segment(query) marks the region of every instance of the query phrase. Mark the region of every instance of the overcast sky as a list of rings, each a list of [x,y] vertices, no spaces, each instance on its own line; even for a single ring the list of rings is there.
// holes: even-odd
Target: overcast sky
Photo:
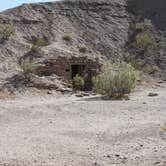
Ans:
[[[58,0],[0,0],[0,11],[2,11],[6,9],[14,7],[22,4],[23,3],[28,3],[43,2],[56,1]]]

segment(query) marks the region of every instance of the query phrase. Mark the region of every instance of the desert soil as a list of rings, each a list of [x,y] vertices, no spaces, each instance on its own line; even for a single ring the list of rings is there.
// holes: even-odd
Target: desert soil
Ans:
[[[73,95],[58,96],[54,95],[20,95],[11,99],[0,100],[0,166],[156,166],[166,166],[166,84],[139,90],[130,95],[130,100],[116,101],[101,100],[99,97],[92,97],[78,98]],[[158,93],[158,96],[152,97],[148,96],[149,92]]]

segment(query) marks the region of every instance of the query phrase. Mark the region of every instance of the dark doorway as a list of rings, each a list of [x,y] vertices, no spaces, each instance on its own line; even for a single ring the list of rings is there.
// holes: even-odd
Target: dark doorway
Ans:
[[[71,72],[72,79],[78,74],[81,76],[83,76],[84,71],[85,67],[84,65],[72,65],[71,68],[72,74]]]
[[[71,74],[72,80],[78,73],[78,75],[83,77],[85,81],[85,84],[83,88],[81,89],[87,91],[93,90],[92,89],[92,79],[93,75],[92,71],[88,71],[86,70],[86,66],[84,65],[71,65]]]
[[[73,65],[71,66],[72,70],[72,80],[78,73],[79,75],[79,65]]]

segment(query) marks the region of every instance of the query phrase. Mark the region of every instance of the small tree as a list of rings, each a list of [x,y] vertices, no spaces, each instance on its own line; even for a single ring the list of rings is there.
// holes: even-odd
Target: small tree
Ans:
[[[136,73],[134,69],[131,65],[123,63],[119,64],[112,64],[114,65],[109,64],[104,67],[103,72],[94,78],[93,77],[94,90],[98,93],[105,95],[106,95],[111,98],[112,97],[120,98],[129,93],[135,88],[136,84]]]
[[[25,78],[29,80],[31,76],[31,74],[35,73],[37,68],[37,67],[33,60],[31,59],[25,59],[27,60],[23,60],[20,65],[20,66],[22,70],[22,72],[25,77]]]
[[[14,27],[12,23],[6,24],[2,24],[1,22],[0,27],[0,38],[2,41],[7,40],[8,40],[10,36],[14,35],[15,31]]]
[[[78,90],[79,90],[84,86],[85,82],[83,78],[82,76],[81,78],[81,76],[77,74],[73,79],[73,89]]]

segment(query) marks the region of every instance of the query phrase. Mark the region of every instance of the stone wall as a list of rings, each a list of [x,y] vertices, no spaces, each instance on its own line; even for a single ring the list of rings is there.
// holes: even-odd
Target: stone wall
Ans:
[[[81,69],[78,74],[82,76],[85,80],[85,87],[89,89],[91,87],[92,81],[92,77],[99,73],[100,72],[101,64],[101,63],[98,58],[81,57],[73,57],[67,58],[69,57],[63,57],[59,56],[58,58],[54,59],[50,59],[44,62],[42,66],[40,68],[39,66],[38,73],[40,75],[48,75],[55,74],[61,77],[65,80],[67,81],[71,81],[72,79],[72,65],[76,65],[80,66]]]

